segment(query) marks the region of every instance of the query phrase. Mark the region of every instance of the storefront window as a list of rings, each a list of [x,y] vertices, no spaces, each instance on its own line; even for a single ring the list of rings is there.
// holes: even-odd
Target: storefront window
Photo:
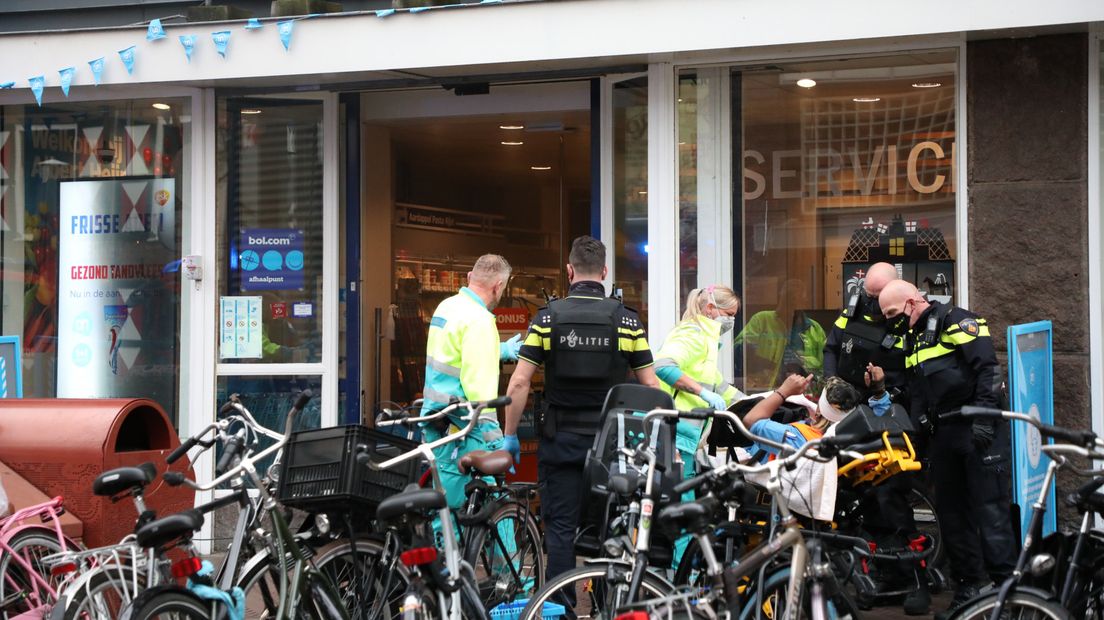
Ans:
[[[647,134],[648,128],[647,77],[640,77],[613,84],[612,98],[613,118],[614,245],[614,293],[619,289],[626,304],[639,310],[642,318],[647,319],[648,245],[648,227],[647,223],[648,201],[647,191],[648,153]]]
[[[323,184],[322,102],[229,99],[219,102],[219,171],[218,230],[220,277],[219,322],[219,363],[317,363],[322,361],[322,303],[323,243],[322,234]]]
[[[732,128],[710,123],[713,117],[702,105],[716,105],[718,97],[709,97],[711,80],[718,80],[714,70],[691,70],[680,73],[680,211],[683,227],[696,233],[696,239],[684,231],[680,259],[683,293],[694,285],[693,250],[732,234],[733,285],[744,300],[736,341],[736,378],[748,390],[772,387],[790,371],[821,375],[823,340],[844,303],[873,262],[886,261],[933,299],[955,299],[955,52],[936,51],[889,57],[772,64],[769,68],[728,71]],[[702,218],[701,211],[723,203],[703,186],[723,171],[725,153],[741,173],[731,181],[733,233],[716,230],[716,218]],[[732,143],[725,151],[716,148],[727,135]]]
[[[2,259],[0,334],[20,337],[22,369],[2,369],[1,373],[21,372],[24,397],[152,397],[176,421],[178,406],[181,309],[180,266],[188,177],[189,101],[178,99],[112,101],[0,107],[0,252]]]
[[[218,378],[216,400],[219,406],[228,401],[231,394],[238,394],[242,404],[260,424],[272,430],[282,433],[286,427],[287,415],[301,392],[310,388],[314,396],[298,414],[293,422],[293,430],[300,430],[321,427],[321,381],[319,376],[227,376]],[[273,443],[272,439],[260,435],[256,451],[262,450]],[[262,475],[272,461],[271,457],[258,464]]]

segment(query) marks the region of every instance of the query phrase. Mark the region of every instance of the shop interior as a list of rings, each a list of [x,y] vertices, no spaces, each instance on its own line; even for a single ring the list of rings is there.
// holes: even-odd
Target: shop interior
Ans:
[[[365,94],[365,204],[362,216],[363,281],[368,302],[363,323],[364,339],[380,344],[374,359],[364,359],[365,375],[378,386],[381,399],[407,403],[421,395],[424,379],[426,335],[435,306],[466,284],[466,275],[477,257],[485,253],[501,253],[514,268],[507,290],[495,311],[502,340],[526,331],[529,319],[552,295],[563,296],[567,285],[565,267],[572,238],[592,231],[591,168],[591,136],[588,82],[492,87],[490,94],[459,97],[445,91]],[[513,364],[503,366],[501,389],[504,393]],[[361,351],[373,351],[372,343]]]

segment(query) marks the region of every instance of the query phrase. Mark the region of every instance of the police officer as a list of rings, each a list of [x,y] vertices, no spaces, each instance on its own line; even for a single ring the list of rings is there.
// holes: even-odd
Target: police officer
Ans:
[[[432,315],[427,340],[425,380],[421,415],[429,415],[447,406],[451,400],[485,401],[498,397],[500,359],[516,359],[516,340],[500,343],[496,320],[491,310],[500,300],[511,272],[510,264],[500,255],[488,254],[480,257],[468,274],[468,285],[439,304]],[[460,441],[437,448],[435,453],[441,480],[450,507],[461,508],[465,497],[464,488],[470,477],[460,472],[458,462],[461,456],[473,450],[495,450],[502,447],[503,437],[494,410],[482,412],[483,417],[469,435]],[[458,418],[422,430],[425,441],[434,441],[466,424]]]
[[[516,432],[535,371],[544,365],[544,397],[547,407],[538,421],[540,436],[538,451],[538,475],[542,485],[541,504],[548,558],[547,579],[575,567],[574,544],[583,494],[583,472],[587,451],[591,448],[601,423],[601,410],[610,387],[625,382],[630,369],[642,385],[659,387],[645,331],[637,313],[606,295],[601,281],[607,276],[604,244],[585,235],[574,240],[566,269],[571,284],[567,296],[540,310],[535,316],[520,351],[517,366],[509,382],[508,393],[512,399],[505,416],[506,447],[519,459]]]
[[[858,290],[853,294],[828,335],[824,350],[825,379],[837,375],[880,404],[888,408],[890,397],[907,405],[904,339],[900,336],[889,333],[878,297],[885,286],[897,278],[896,266],[880,261],[870,266]],[[866,497],[862,507],[865,525],[881,547],[902,548],[918,534],[909,499],[911,476],[897,475],[877,487]],[[931,604],[926,572],[920,565],[882,565],[880,591],[909,590],[902,603],[905,615],[927,615]],[[873,601],[858,601],[865,605]]]
[[[911,283],[896,280],[886,285],[878,299],[892,331],[906,336],[906,365],[910,383],[911,415],[921,428],[931,429],[930,454],[933,480],[944,540],[957,586],[949,609],[935,616],[944,619],[993,579],[998,584],[1013,571],[1015,543],[1009,511],[1010,493],[1010,448],[1007,422],[986,420],[939,420],[938,415],[966,405],[997,407],[1000,401],[997,386],[998,364],[986,320],[964,309],[926,300]]]
[[[868,365],[872,364],[881,368],[885,375],[885,387],[890,394],[902,394],[906,387],[905,358],[902,338],[888,333],[884,316],[878,302],[878,297],[885,285],[898,278],[895,265],[882,262],[870,266],[860,287],[850,298],[846,307],[837,319],[826,340],[824,351],[824,377],[838,376],[847,381],[861,391],[866,391],[869,385]]]

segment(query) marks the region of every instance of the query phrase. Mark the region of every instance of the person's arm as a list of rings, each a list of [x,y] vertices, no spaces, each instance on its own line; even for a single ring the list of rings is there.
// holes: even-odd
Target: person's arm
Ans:
[[[823,375],[825,379],[833,376],[837,376],[839,355],[843,337],[843,329],[846,325],[848,318],[842,315],[837,320],[835,324],[830,331],[826,339],[823,351]]]
[[[805,377],[794,374],[787,377],[785,381],[775,390],[769,394],[753,407],[743,418],[744,425],[750,429],[752,425],[761,420],[769,420],[776,410],[791,396],[804,393],[814,378],[811,374]]]
[[[696,395],[701,393],[703,386],[684,372],[682,368],[689,365],[690,361],[704,357],[702,337],[702,332],[696,325],[683,323],[670,333],[666,340],[656,354],[656,375],[667,384],[673,388]]]
[[[998,362],[988,327],[984,319],[967,318],[960,321],[957,325],[958,329],[948,335],[958,345],[965,363],[971,367],[976,378],[975,394],[972,404],[976,406],[997,408],[1000,402],[995,383],[997,374]]]
[[[633,371],[638,382],[643,385],[657,389],[660,387],[659,380],[656,375],[654,366],[646,366]]]
[[[531,385],[532,378],[538,367],[530,361],[523,359],[519,359],[516,367],[509,380],[507,394],[512,400],[506,408],[504,435],[516,435],[518,426],[526,403]]]

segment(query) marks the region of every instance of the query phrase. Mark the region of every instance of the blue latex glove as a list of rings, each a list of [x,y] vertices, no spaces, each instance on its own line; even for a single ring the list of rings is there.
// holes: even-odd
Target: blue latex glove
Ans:
[[[504,435],[502,448],[511,454],[515,463],[520,463],[520,444],[517,435]],[[515,471],[513,467],[511,467],[510,473],[514,473]]]
[[[522,338],[521,334],[516,334],[505,342],[500,343],[500,361],[517,361],[519,352],[522,345]]]
[[[713,391],[703,388],[699,395],[699,397],[705,401],[709,406],[715,410],[727,410],[727,405],[725,399]]]

